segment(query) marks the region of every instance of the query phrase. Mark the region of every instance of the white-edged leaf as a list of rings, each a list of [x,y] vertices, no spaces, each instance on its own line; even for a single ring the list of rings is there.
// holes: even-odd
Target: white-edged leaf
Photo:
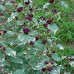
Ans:
[[[5,60],[2,62],[0,62],[0,66],[7,66],[5,65],[10,66],[8,62]]]
[[[9,1],[8,1],[4,4],[7,5],[11,5],[13,4]]]
[[[8,22],[12,21],[15,17],[16,16],[19,14],[16,12],[14,13],[12,13],[10,17],[9,17],[7,22]]]
[[[47,8],[48,6],[49,4],[50,6],[50,3],[46,3],[43,7],[43,9]]]
[[[63,1],[61,1],[62,6],[66,6],[64,7],[68,8],[68,5]]]
[[[20,25],[24,25],[22,24],[26,21],[17,21],[17,23],[15,24]]]
[[[57,44],[57,46],[59,49],[64,50],[63,46],[61,44]]]
[[[23,63],[22,59],[16,57],[11,59],[13,62],[23,64]]]
[[[24,0],[24,2],[28,2],[28,0]]]
[[[74,66],[74,61],[71,61],[70,64],[73,68]]]
[[[23,7],[23,4],[21,3],[19,3],[17,8],[22,7]]]
[[[15,74],[24,74],[24,70],[16,70],[17,71],[13,73]]]
[[[26,44],[26,43],[31,41],[35,41],[35,38],[30,36],[31,35],[20,34],[18,37],[18,39],[23,43],[21,44]]]
[[[8,56],[12,56],[12,57],[16,56],[16,51],[15,51],[11,49],[8,49],[5,51]]]
[[[57,61],[60,61],[60,57],[57,57],[59,56],[55,53],[56,54],[52,54],[52,58]]]
[[[4,11],[6,8],[2,5],[0,3],[0,9]]]
[[[5,55],[0,52],[0,62],[3,62],[5,59]]]
[[[54,32],[54,34],[57,32],[58,28],[59,27],[55,24],[51,24],[53,25],[48,25],[48,29],[49,29]]]

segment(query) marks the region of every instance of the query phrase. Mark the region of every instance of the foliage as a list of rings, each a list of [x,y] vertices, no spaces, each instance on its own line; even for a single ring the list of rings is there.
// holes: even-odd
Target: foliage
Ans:
[[[64,48],[61,44],[57,43],[57,38],[54,36],[59,28],[58,22],[59,23],[60,23],[61,17],[61,13],[53,9],[52,11],[52,8],[57,8],[60,2],[59,0],[56,1],[52,0],[48,2],[50,6],[44,4],[42,7],[42,8],[39,8],[34,5],[31,0],[16,0],[14,1],[7,1],[3,6],[1,3],[0,14],[0,21],[6,22],[2,25],[0,25],[0,70],[1,74],[7,73],[12,74],[46,74],[57,74],[62,72],[63,73],[70,73],[70,70],[68,71],[68,67],[70,67],[69,69],[72,69],[71,72],[72,74],[73,69],[73,65],[70,64],[72,60],[72,58],[71,56],[67,56],[63,54]],[[40,12],[43,11],[41,12],[46,14],[43,16],[40,15],[41,14]],[[43,6],[45,5],[45,7],[43,10]],[[56,5],[55,7],[54,7],[55,3]],[[48,11],[49,9],[50,7],[50,11]],[[38,13],[39,11],[39,15],[38,16]],[[65,7],[65,2],[64,5]],[[5,12],[4,14],[2,13]],[[7,21],[2,21],[5,20]],[[45,1],[43,2],[45,3]],[[57,1],[57,4],[56,3]]]

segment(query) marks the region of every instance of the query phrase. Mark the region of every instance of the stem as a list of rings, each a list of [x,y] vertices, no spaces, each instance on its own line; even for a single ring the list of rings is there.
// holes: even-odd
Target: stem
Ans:
[[[23,1],[23,10],[24,12],[25,13],[25,5],[24,0]],[[24,14],[24,16],[26,15]]]
[[[41,55],[38,61],[39,63],[43,54],[44,49],[44,45],[43,47],[43,51],[42,49]]]

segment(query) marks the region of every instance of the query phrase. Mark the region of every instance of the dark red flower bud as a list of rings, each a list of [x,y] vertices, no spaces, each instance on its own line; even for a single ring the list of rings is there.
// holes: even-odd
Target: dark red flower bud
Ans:
[[[53,14],[54,13],[56,13],[58,12],[54,9],[52,9]]]
[[[46,21],[49,25],[50,24],[52,23],[52,20],[50,19]]]
[[[0,37],[2,34],[3,33],[0,33]]]
[[[66,72],[68,72],[68,69],[66,69]]]
[[[35,41],[39,40],[39,37],[34,38],[37,40]]]
[[[15,3],[15,1],[11,1],[11,3]]]
[[[0,16],[3,16],[3,13],[1,13]]]
[[[46,44],[46,40],[43,40],[42,43],[45,44]]]
[[[29,1],[24,3],[27,5],[29,5],[30,1],[28,0]]]
[[[67,65],[64,65],[64,67],[67,67]]]
[[[47,24],[43,24],[44,27],[47,27],[49,25]]]
[[[51,64],[53,64],[53,61],[50,61]]]
[[[54,53],[55,53],[55,50],[51,51]]]
[[[32,41],[31,40],[30,45],[34,45],[34,42]]]
[[[47,67],[49,68],[46,70],[50,71],[54,69],[52,67]]]
[[[0,49],[2,47],[0,44]]]
[[[6,47],[3,47],[4,52],[6,49]]]
[[[30,14],[29,17],[32,18],[33,16],[33,14]]]
[[[25,18],[29,20],[27,21],[32,21],[32,18],[31,17],[27,17]]]
[[[20,7],[17,9],[17,12],[21,12],[23,9],[24,8]]]
[[[55,1],[53,0],[49,0],[50,3],[53,3]]]
[[[32,11],[32,8],[29,8],[30,11]]]
[[[16,20],[18,20],[18,17],[15,17]]]
[[[8,31],[4,30],[3,33],[6,33]]]
[[[28,29],[23,29],[24,34],[28,34],[30,30]]]
[[[46,70],[46,68],[42,68],[42,71],[45,72]]]
[[[45,64],[49,64],[49,62],[47,61],[45,61]]]

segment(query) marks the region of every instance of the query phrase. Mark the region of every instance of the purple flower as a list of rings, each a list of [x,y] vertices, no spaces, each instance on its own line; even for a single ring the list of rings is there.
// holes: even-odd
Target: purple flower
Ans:
[[[2,34],[3,33],[0,33],[0,37]]]
[[[42,71],[45,72],[46,70],[46,68],[42,68]]]
[[[6,33],[8,31],[4,30],[3,33]]]
[[[3,47],[4,52],[6,49],[6,47]]]
[[[44,27],[47,27],[49,25],[47,24],[43,24]]]
[[[55,1],[53,0],[49,0],[50,3],[53,3]]]
[[[45,64],[49,64],[49,62],[47,61],[45,61]]]
[[[15,1],[11,1],[11,3],[15,3]]]
[[[30,11],[32,11],[32,8],[29,8]]]
[[[0,16],[3,16],[3,13],[1,13]]]
[[[54,9],[52,9],[53,14],[54,13],[56,13],[58,12]]]
[[[34,42],[32,41],[31,40],[30,45],[34,45]]]
[[[54,41],[51,42],[54,43]]]
[[[46,42],[46,40],[43,40],[42,43],[45,44]]]
[[[51,51],[54,53],[55,53],[55,50]]]
[[[17,9],[17,12],[21,12],[23,9],[24,8],[20,7]]]
[[[68,69],[66,69],[66,72],[68,72]]]
[[[27,17],[25,18],[29,20],[27,21],[32,21],[32,18],[31,17]]]
[[[54,68],[51,67],[47,67],[49,68],[46,70],[50,71]]]
[[[50,19],[46,21],[49,25],[50,24],[52,23],[52,20]]]
[[[35,41],[39,40],[39,37],[34,38],[37,40]]]
[[[15,17],[16,20],[18,20],[18,17]]]
[[[63,66],[66,67],[67,67],[67,63],[66,65]]]
[[[53,61],[50,61],[51,64],[53,64]]]
[[[49,32],[52,30],[48,29]]]
[[[28,29],[23,29],[24,34],[28,34],[30,30]]]
[[[0,44],[0,49],[2,47]]]
[[[33,16],[33,14],[30,14],[29,17],[32,18]]]
[[[46,49],[48,50],[48,46]]]
[[[28,0],[29,1],[24,3],[27,5],[29,5],[30,1]]]

